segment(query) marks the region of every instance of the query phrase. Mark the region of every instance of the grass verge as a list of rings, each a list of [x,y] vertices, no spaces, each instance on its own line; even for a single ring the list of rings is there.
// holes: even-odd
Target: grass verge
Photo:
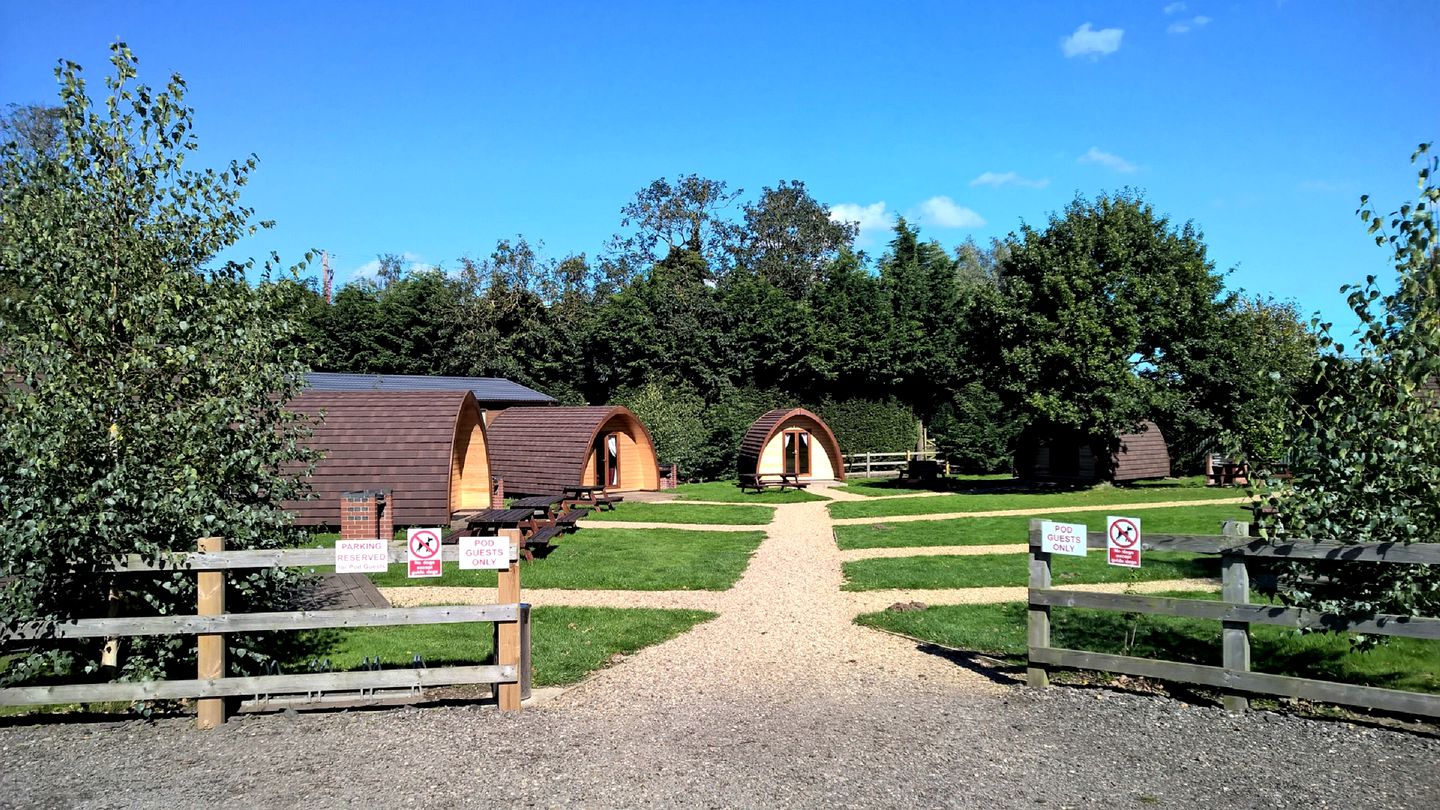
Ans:
[[[872,501],[835,502],[829,505],[830,515],[835,519],[1050,508],[1062,509],[1084,506],[1137,503],[1158,503],[1170,501],[1210,501],[1240,497],[1243,493],[1239,490],[1215,490],[1192,486],[1184,480],[1168,486],[1159,484],[1149,486],[1121,487],[1102,485],[1086,489],[1057,490],[1053,489],[1018,492],[988,493],[967,493],[930,497],[881,499]]]
[[[979,545],[1027,542],[1030,517],[1026,516],[981,518],[960,518],[943,520],[845,525],[834,528],[837,545],[842,550],[872,548]],[[1136,509],[1133,516],[1141,518],[1144,532],[1154,534],[1218,534],[1225,520],[1250,520],[1250,512],[1241,506],[1232,504],[1197,504],[1193,506]],[[1105,514],[1096,512],[1066,513],[1058,511],[1047,519],[1084,524],[1103,531]]]
[[[714,532],[667,529],[633,529],[617,528],[589,528],[560,538],[547,556],[521,563],[521,580],[525,588],[556,588],[598,590],[696,590],[719,591],[730,589],[743,573],[750,557],[766,536],[763,531]],[[380,587],[431,586],[494,587],[497,583],[496,571],[460,570],[456,564],[445,564],[442,577],[409,579],[404,565],[391,565],[388,572],[369,576]]]
[[[789,489],[783,491],[767,490],[758,494],[751,492],[741,492],[734,482],[724,481],[716,481],[681,485],[672,490],[680,500],[714,501],[727,503],[775,505],[829,500],[824,497],[808,491]]]
[[[774,511],[772,507],[749,505],[717,505],[674,503],[651,503],[627,502],[617,505],[613,511],[593,511],[584,519],[582,526],[603,522],[649,522],[683,524],[724,525],[765,525],[773,519]]]
[[[1422,639],[1394,638],[1372,651],[1354,652],[1346,635],[1306,634],[1275,626],[1252,625],[1252,669],[1261,672],[1423,692],[1440,692],[1440,644]],[[1216,666],[1221,662],[1221,627],[1220,622],[1089,610],[1056,608],[1052,613],[1052,643],[1059,647]],[[1026,652],[1026,604],[1014,602],[988,605],[937,606],[920,611],[898,613],[885,611],[857,616],[857,623],[947,646],[994,655],[1014,664],[1023,664]],[[1197,599],[1217,599],[1214,592],[1170,592],[1161,595]]]
[[[987,486],[1003,485],[1016,481],[1008,472],[1000,474],[954,475],[936,481],[932,487],[925,487],[903,482],[893,475],[881,478],[853,479],[837,489],[853,494],[869,497],[881,497],[920,494],[939,491],[950,492],[960,489],[983,488]]]
[[[925,555],[913,557],[867,559],[843,563],[844,591],[858,591],[897,589],[950,589],[980,587],[1025,586],[1028,582],[1027,554],[951,555]],[[1141,569],[1133,569],[1107,565],[1104,553],[1093,551],[1084,558],[1052,555],[1052,581],[1057,587],[1069,584],[1119,583],[1220,576],[1218,556],[1170,552],[1146,552]]]
[[[614,654],[629,655],[645,647],[663,642],[715,617],[713,613],[691,610],[588,608],[551,606],[532,609],[532,660],[536,687],[570,684],[605,666]],[[485,663],[493,651],[493,623],[466,623],[462,624],[367,628],[333,632],[328,655],[336,670],[357,669],[364,658],[378,656],[387,667],[409,667],[415,655],[420,655],[428,667]]]

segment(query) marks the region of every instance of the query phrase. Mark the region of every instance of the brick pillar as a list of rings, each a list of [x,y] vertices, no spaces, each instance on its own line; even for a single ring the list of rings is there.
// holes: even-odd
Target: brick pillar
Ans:
[[[503,478],[495,478],[491,501],[490,508],[495,509],[503,509],[505,506],[505,491]]]
[[[341,499],[340,531],[341,539],[365,539],[382,538],[388,541],[393,536],[393,515],[388,491],[383,490],[345,491]]]

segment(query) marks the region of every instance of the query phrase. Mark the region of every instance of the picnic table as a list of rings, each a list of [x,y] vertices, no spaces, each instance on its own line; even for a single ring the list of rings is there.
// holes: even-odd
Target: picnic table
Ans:
[[[598,509],[608,509],[613,511],[614,504],[624,501],[623,496],[606,494],[603,486],[589,485],[572,485],[561,487],[564,493],[563,506],[568,509],[576,507],[588,507],[592,506]]]
[[[757,494],[766,489],[777,488],[783,491],[787,488],[792,488],[799,490],[806,488],[808,483],[799,481],[799,475],[794,473],[765,473],[761,474],[742,474],[737,484],[744,493],[747,489],[754,489]]]
[[[531,508],[511,508],[509,509],[492,509],[480,510],[465,517],[466,527],[470,532],[491,531],[502,529],[519,528],[524,534],[528,528],[532,533],[535,529],[535,510]]]
[[[923,459],[910,459],[899,470],[899,480],[932,481],[942,476],[942,465],[938,461]]]

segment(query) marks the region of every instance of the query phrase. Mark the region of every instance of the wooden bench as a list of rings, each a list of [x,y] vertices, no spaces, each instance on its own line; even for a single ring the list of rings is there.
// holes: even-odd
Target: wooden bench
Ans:
[[[899,470],[898,480],[919,481],[934,481],[942,476],[942,466],[940,462],[932,460],[912,459],[904,464]]]

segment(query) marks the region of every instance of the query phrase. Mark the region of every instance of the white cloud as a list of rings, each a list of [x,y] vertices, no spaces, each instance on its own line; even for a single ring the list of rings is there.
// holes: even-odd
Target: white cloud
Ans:
[[[856,223],[858,227],[857,244],[861,246],[872,244],[874,236],[878,233],[888,231],[895,226],[897,219],[894,213],[887,211],[886,202],[883,201],[864,206],[853,203],[844,203],[831,206],[829,217],[832,221]]]
[[[1189,18],[1175,21],[1167,27],[1167,33],[1174,34],[1182,34],[1203,27],[1212,21],[1210,17],[1200,15]]]
[[[1031,179],[1026,178],[1013,171],[1001,173],[986,171],[970,182],[970,187],[985,186],[993,186],[997,187],[1009,185],[1038,189],[1047,187],[1050,182],[1049,178]]]
[[[1187,5],[1183,2],[1173,2],[1163,7],[1163,13],[1167,15],[1173,15],[1187,10]]]
[[[1121,157],[1101,150],[1097,147],[1092,146],[1089,150],[1077,160],[1081,163],[1093,163],[1123,173],[1134,173],[1139,167]]]
[[[1070,36],[1063,38],[1061,42],[1062,50],[1067,57],[1091,56],[1092,60],[1119,50],[1124,31],[1119,28],[1092,29],[1091,23],[1087,22],[1078,28]]]
[[[921,203],[918,209],[918,221],[925,225],[942,228],[975,228],[984,226],[987,222],[972,209],[957,204],[950,197],[941,195],[930,198]]]

